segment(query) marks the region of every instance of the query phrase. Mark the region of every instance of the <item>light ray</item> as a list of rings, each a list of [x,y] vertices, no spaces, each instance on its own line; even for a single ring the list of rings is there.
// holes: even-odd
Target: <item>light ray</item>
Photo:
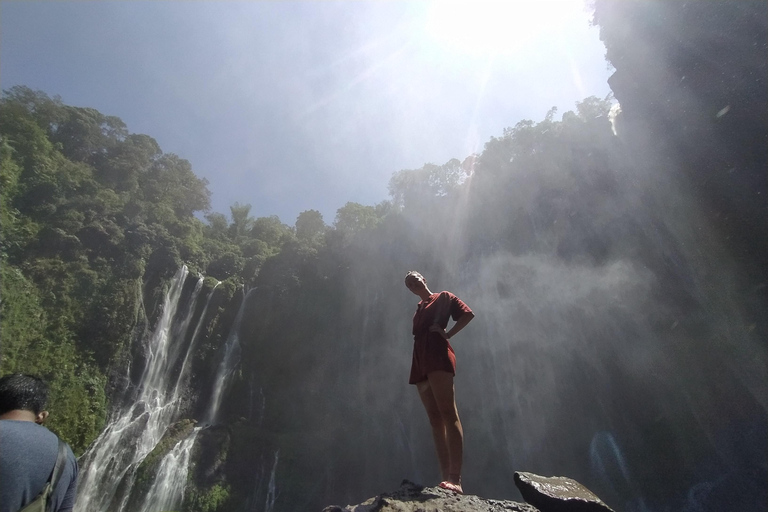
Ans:
[[[308,116],[331,103],[342,95],[348,92],[361,83],[369,79],[380,69],[393,61],[410,47],[410,42],[397,49],[384,58],[373,64],[355,76],[346,85],[341,87],[336,91],[325,96],[311,105],[301,113],[301,117]]]

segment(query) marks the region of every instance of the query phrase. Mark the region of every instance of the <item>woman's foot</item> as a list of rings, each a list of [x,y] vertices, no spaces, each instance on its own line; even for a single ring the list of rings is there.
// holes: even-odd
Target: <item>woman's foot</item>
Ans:
[[[463,494],[463,490],[461,484],[456,484],[448,481],[444,481],[439,484],[439,487],[444,489],[449,490],[458,494]]]

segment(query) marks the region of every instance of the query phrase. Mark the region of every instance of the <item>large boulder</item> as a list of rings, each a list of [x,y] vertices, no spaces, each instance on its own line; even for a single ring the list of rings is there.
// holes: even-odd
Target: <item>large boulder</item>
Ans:
[[[603,501],[581,484],[574,480],[566,477],[545,477],[525,472],[515,472],[514,479],[516,484],[526,502],[536,507],[542,512],[614,512]]]
[[[357,505],[350,505],[345,507],[335,506],[326,507],[322,512],[538,512],[533,506],[523,503],[486,499],[471,495],[459,495],[438,487],[426,487],[404,480],[396,491],[379,495]]]

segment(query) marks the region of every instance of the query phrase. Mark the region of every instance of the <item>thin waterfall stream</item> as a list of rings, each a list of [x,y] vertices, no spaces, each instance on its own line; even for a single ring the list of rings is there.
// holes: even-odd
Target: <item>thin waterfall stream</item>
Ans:
[[[279,450],[277,450],[274,456],[274,460],[267,488],[267,496],[266,498],[264,512],[272,512],[274,508],[275,502],[278,496],[278,493],[276,483],[276,471],[279,459]]]
[[[240,350],[239,331],[246,305],[250,296],[255,291],[255,287],[247,292],[243,291],[244,295],[234,323],[231,328],[224,346],[224,352],[218,368],[216,376],[214,380],[214,388],[211,395],[209,408],[203,421],[204,424],[214,424],[218,415],[223,395],[231,381],[231,378],[235,368],[240,361]]]
[[[184,498],[184,492],[187,482],[188,471],[191,452],[201,427],[195,427],[189,436],[176,444],[172,450],[161,461],[153,484],[145,496],[140,512],[150,512],[170,510],[177,510]]]

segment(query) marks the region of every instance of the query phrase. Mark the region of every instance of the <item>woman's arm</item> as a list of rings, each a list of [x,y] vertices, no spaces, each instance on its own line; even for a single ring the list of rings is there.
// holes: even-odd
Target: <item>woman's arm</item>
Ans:
[[[434,324],[429,328],[430,332],[437,332],[441,334],[445,340],[451,338],[465,327],[474,317],[474,313],[470,312],[465,312],[456,322],[450,330],[446,332],[444,329],[437,324]]]

